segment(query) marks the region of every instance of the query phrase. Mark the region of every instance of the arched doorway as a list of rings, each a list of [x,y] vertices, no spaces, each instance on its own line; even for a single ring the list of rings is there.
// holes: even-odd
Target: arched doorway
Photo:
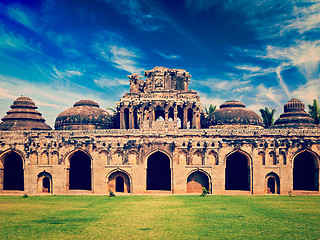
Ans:
[[[225,181],[225,189],[228,190],[242,190],[249,191],[250,189],[250,179],[249,158],[243,153],[239,151],[236,151],[228,156],[226,160]]]
[[[69,182],[69,189],[72,190],[91,190],[91,160],[89,156],[85,153],[82,151],[77,151],[70,156],[70,161]]]
[[[116,171],[109,176],[108,181],[108,189],[109,189],[114,192],[117,192],[130,193],[130,180],[129,176],[125,173],[121,171]]]
[[[293,190],[319,191],[319,172],[318,163],[319,159],[318,158],[315,154],[308,151],[305,151],[300,153],[294,158],[293,163]]]
[[[159,151],[157,151],[149,156],[147,162],[147,190],[163,190],[170,191],[171,189],[171,174],[170,161],[169,157],[165,154]]]
[[[23,161],[20,155],[15,152],[12,151],[5,156],[4,163],[3,187],[3,190],[12,190],[23,191],[24,189],[24,178]]]
[[[277,174],[276,174],[272,172],[266,175],[266,193],[271,194],[280,194],[280,180]]]
[[[210,193],[209,180],[208,176],[204,173],[200,171],[197,171],[190,174],[187,179],[187,193],[202,193],[202,188],[205,187]]]
[[[38,193],[52,193],[52,178],[51,174],[45,171],[43,172],[41,172],[38,176]]]

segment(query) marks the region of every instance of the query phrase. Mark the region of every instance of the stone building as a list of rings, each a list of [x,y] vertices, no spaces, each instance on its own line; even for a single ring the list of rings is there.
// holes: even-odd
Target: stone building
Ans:
[[[213,194],[303,194],[319,194],[319,176],[320,130],[304,110],[304,104],[297,99],[291,99],[284,107],[284,112],[276,122],[274,127],[265,129],[261,119],[256,113],[246,108],[244,104],[236,101],[227,101],[211,116],[206,117],[206,125],[202,124],[203,113],[199,97],[196,92],[188,89],[190,74],[184,70],[157,67],[145,73],[145,79],[135,74],[129,75],[130,83],[130,92],[124,95],[117,104],[117,113],[113,115],[100,108],[98,104],[90,100],[81,100],[75,103],[73,107],[59,114],[55,123],[55,131],[48,126],[32,100],[26,96],[17,98],[0,124],[0,193],[5,194],[17,193],[36,194],[107,194],[109,189],[115,192],[139,194],[163,192],[177,194],[200,193],[203,186]]]

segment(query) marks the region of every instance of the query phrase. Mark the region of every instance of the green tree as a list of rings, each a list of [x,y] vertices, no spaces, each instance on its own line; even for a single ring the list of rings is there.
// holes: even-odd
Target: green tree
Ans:
[[[214,114],[212,113],[216,111],[216,104],[214,107],[211,103],[208,109],[206,107],[205,109],[206,115],[210,116],[210,115]]]
[[[313,102],[313,103],[311,106],[310,104],[308,105],[309,109],[309,115],[314,119],[315,123],[315,124],[319,125],[320,119],[320,109],[318,101],[314,99]]]
[[[276,111],[276,110],[272,108],[270,109],[266,107],[264,108],[266,109],[260,109],[260,111],[263,121],[265,127],[268,128],[272,126],[273,126],[274,122],[274,115]]]

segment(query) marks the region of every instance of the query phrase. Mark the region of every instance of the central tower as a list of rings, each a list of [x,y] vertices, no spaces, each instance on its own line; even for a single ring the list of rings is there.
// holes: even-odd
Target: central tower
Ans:
[[[126,93],[117,104],[117,109],[120,114],[120,129],[155,129],[157,130],[181,128],[200,129],[200,98],[195,91],[188,89],[191,75],[184,70],[178,69],[170,69],[163,67],[156,67],[151,70],[145,72],[145,80],[137,74],[128,75],[130,83],[130,93]]]

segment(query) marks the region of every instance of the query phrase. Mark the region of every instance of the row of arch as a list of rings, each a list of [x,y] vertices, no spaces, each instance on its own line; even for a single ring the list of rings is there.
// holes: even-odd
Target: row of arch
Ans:
[[[225,190],[239,190],[250,191],[252,182],[251,161],[250,156],[241,150],[237,150],[227,156],[226,160],[225,177]],[[319,168],[318,164],[319,160],[318,156],[313,152],[306,150],[296,155],[294,159],[293,174],[293,190],[298,190],[319,191]],[[170,156],[160,150],[148,155],[147,165],[146,190],[163,190],[168,191],[172,190],[172,173]],[[81,150],[78,150],[70,155],[69,160],[70,166],[67,167],[69,184],[69,190],[92,190],[92,171],[91,167],[92,159],[88,154]],[[2,160],[3,168],[3,190],[13,190],[24,191],[24,173],[22,157],[16,151],[9,151]],[[200,187],[205,187],[210,190],[210,175],[203,171],[198,170],[188,176],[187,183],[187,192],[198,191]],[[108,180],[109,188],[113,189],[120,192],[130,192],[130,178],[128,174],[120,171],[110,175]],[[280,187],[280,180],[278,175],[274,173],[270,173],[266,178],[268,191],[278,194]],[[42,183],[42,188],[49,192],[52,188],[52,176],[45,172],[38,176]]]

